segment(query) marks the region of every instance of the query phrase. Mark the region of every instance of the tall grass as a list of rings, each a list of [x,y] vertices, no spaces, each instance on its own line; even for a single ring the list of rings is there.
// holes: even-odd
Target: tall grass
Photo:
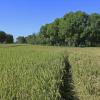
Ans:
[[[0,100],[100,100],[100,52],[100,48],[70,48],[62,47],[42,46],[22,45],[0,45]]]
[[[77,49],[73,49],[73,53],[70,49],[70,55],[69,57],[70,63],[72,67],[72,74],[74,82],[75,87],[75,91],[77,92],[79,99],[80,100],[100,100],[100,69],[99,71],[100,67],[100,48],[85,48],[79,49],[81,48],[75,48]]]
[[[61,82],[62,72],[63,68],[62,59],[63,61],[62,56],[61,49],[57,48],[58,49],[51,47],[31,46],[18,46],[16,47],[10,47],[6,48],[4,47],[0,48],[0,100],[58,100],[60,97],[59,90],[59,86]]]

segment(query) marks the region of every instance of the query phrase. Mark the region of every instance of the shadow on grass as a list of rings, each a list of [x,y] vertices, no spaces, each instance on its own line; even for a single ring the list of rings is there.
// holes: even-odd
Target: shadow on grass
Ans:
[[[69,62],[68,57],[64,57],[64,64],[65,68],[64,69],[64,73],[62,78],[63,82],[61,85],[59,90],[61,95],[61,99],[59,100],[79,100],[74,90],[74,86],[72,77],[71,66]]]

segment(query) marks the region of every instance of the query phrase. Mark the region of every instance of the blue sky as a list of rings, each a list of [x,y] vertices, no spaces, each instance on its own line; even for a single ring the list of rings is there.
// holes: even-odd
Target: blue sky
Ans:
[[[62,17],[65,13],[67,13],[71,11],[75,11],[79,10],[84,11],[88,13],[90,13],[95,12],[100,13],[100,1],[98,0],[0,0],[0,30],[2,30],[6,32],[14,35],[14,39],[15,38],[20,35],[21,36],[25,36],[32,33],[37,32],[38,32],[42,24],[43,25],[51,22],[56,18]]]

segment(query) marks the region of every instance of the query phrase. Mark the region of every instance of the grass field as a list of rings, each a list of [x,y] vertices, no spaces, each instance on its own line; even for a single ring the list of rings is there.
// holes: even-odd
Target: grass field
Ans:
[[[61,47],[43,46],[23,45],[0,45],[0,100],[100,100],[100,52],[100,48],[73,48]]]
[[[100,100],[100,69],[99,71],[100,67],[100,48],[84,48],[80,49],[81,48],[77,49],[74,49],[72,54],[71,52],[69,58],[70,59],[70,63],[72,67],[72,73],[75,89],[77,92],[79,100]]]

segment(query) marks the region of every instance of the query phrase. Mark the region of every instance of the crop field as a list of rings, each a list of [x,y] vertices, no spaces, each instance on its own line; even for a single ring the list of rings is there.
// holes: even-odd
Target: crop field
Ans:
[[[68,47],[46,46],[26,45],[0,45],[0,100],[100,100],[100,48],[76,48]]]

